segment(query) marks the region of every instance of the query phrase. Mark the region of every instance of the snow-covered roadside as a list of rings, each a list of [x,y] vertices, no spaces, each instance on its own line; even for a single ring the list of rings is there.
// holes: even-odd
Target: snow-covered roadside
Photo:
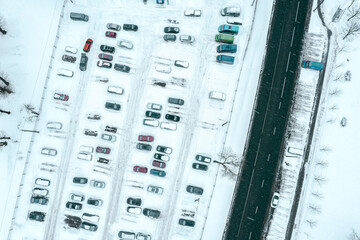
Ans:
[[[1,8],[7,10],[2,12],[6,21],[8,29],[8,34],[4,37],[0,37],[0,49],[1,53],[0,64],[0,71],[4,71],[9,75],[9,79],[14,88],[15,93],[6,98],[1,104],[2,109],[8,109],[12,112],[11,115],[1,115],[0,122],[2,129],[5,129],[6,134],[12,138],[12,143],[8,144],[7,149],[0,152],[0,157],[3,161],[0,170],[0,189],[2,193],[0,200],[0,211],[1,219],[0,238],[5,239],[8,233],[8,230],[13,212],[14,199],[18,192],[20,177],[22,173],[32,133],[25,132],[21,132],[20,129],[33,129],[34,123],[24,122],[25,114],[20,111],[24,104],[32,104],[36,111],[40,103],[45,80],[55,38],[63,0],[43,1],[45,0],[27,1],[21,0],[14,2],[15,1],[1,0]],[[48,22],[43,20],[48,18]]]

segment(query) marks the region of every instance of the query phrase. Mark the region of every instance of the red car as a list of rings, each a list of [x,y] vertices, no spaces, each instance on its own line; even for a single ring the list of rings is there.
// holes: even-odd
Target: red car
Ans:
[[[100,67],[107,68],[111,68],[112,67],[112,63],[100,60],[97,62],[97,66]]]
[[[152,136],[139,135],[138,138],[139,141],[152,142],[154,141],[154,137]]]
[[[116,32],[108,31],[106,31],[105,36],[108,37],[112,38],[116,38]]]
[[[160,161],[154,160],[152,163],[153,166],[161,168],[165,168],[166,167],[166,163]]]
[[[99,56],[100,59],[105,60],[112,61],[113,60],[113,56],[111,55],[100,53]]]
[[[147,173],[147,169],[148,170],[146,167],[134,166],[133,169],[134,173],[135,172]]]
[[[92,44],[93,42],[93,40],[89,38],[89,40],[88,38],[83,49],[84,52],[89,52]]]
[[[69,97],[69,96],[65,94],[55,93],[53,97],[55,98],[53,99],[64,101],[68,101]]]
[[[97,154],[98,153],[109,154],[110,152],[110,148],[105,147],[101,147],[99,145],[96,149]]]

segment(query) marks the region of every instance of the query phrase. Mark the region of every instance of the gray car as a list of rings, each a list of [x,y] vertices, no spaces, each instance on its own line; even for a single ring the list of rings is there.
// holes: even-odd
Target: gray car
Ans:
[[[193,227],[195,226],[195,221],[186,219],[180,218],[178,223],[180,224],[178,225]]]
[[[34,212],[30,212],[28,217],[29,217],[30,220],[34,220],[36,221],[43,222],[45,219],[45,213],[37,211],[32,211]]]
[[[179,105],[184,105],[184,100],[179,98],[174,98],[170,97],[169,99],[168,97],[168,103]]]
[[[48,201],[48,199],[44,197],[34,196],[32,196],[31,199],[31,203],[34,203],[42,205],[47,205]]]
[[[202,188],[191,185],[189,185],[186,187],[186,191],[190,193],[192,193],[197,195],[201,195],[203,194],[203,190]]]
[[[105,108],[112,110],[119,111],[121,109],[121,105],[116,103],[108,102],[105,103]]]
[[[160,211],[147,208],[144,208],[143,210],[143,214],[148,217],[151,218],[152,218],[156,219],[160,217]]]
[[[82,71],[86,71],[87,67],[88,58],[85,53],[82,53],[81,56],[79,67],[80,70]]]
[[[172,34],[165,34],[163,37],[164,40],[167,41],[172,41],[172,42],[176,41],[176,35]]]
[[[72,20],[79,21],[83,21],[87,22],[89,19],[88,15],[81,13],[72,12],[70,13],[70,17]]]
[[[122,26],[113,23],[109,23],[108,22],[107,27],[109,30],[113,30],[120,31],[121,27]]]

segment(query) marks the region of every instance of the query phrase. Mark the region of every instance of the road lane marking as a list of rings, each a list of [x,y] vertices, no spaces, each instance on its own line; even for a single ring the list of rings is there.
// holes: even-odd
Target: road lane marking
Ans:
[[[300,2],[298,1],[297,9],[295,18],[295,22],[297,22],[298,13],[299,7]]]
[[[283,97],[284,89],[286,78],[287,77],[284,77],[283,86],[282,86],[281,99]]]
[[[257,214],[258,208],[258,206],[256,206],[255,214]]]
[[[288,70],[289,63],[291,52],[291,50],[288,55],[287,64],[286,69],[286,73]]]
[[[273,131],[273,135],[275,135],[276,131],[276,126]]]
[[[264,182],[264,178],[262,181],[261,188],[263,188]]]
[[[250,232],[249,236],[249,240],[250,240],[252,236],[252,232]]]
[[[261,140],[260,140],[258,145],[257,152],[254,164],[254,168],[256,165],[257,160],[258,156],[259,150],[261,144]]]
[[[271,154],[268,154],[267,162],[268,161],[269,161]]]
[[[278,109],[282,108],[281,107],[282,102],[279,102],[279,106]]]
[[[296,30],[295,26],[294,26],[292,34],[292,37],[290,47],[292,47],[294,38],[295,28]]]

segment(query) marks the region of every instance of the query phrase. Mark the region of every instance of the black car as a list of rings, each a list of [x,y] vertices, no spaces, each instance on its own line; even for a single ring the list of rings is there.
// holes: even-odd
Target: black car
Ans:
[[[193,193],[197,195],[201,195],[203,194],[203,190],[202,188],[191,185],[189,185],[186,187],[186,191],[190,193]]]
[[[172,148],[166,146],[158,145],[156,149],[159,153],[160,152],[167,154],[171,154],[172,152]]]
[[[32,211],[34,212],[30,212],[28,217],[29,217],[30,220],[34,220],[36,221],[43,222],[45,219],[45,213],[37,211]]]
[[[32,196],[31,199],[31,203],[35,203],[43,205],[47,205],[48,201],[48,199],[44,197],[36,196]]]
[[[184,100],[183,99],[175,98],[170,98],[172,97],[168,98],[168,103],[179,105],[184,105]]]
[[[113,47],[106,45],[101,45],[100,48],[101,51],[105,52],[114,53],[115,49],[115,47]]]
[[[176,41],[176,35],[172,34],[165,34],[163,37],[164,40],[167,41]]]
[[[146,208],[143,209],[143,214],[148,217],[157,219],[158,218],[160,217],[160,211]]]
[[[87,200],[87,204],[94,206],[101,206],[102,204],[102,200],[100,199],[96,199],[90,198]]]
[[[129,66],[120,64],[115,64],[114,67],[115,70],[127,73],[129,73],[131,68]]]
[[[142,150],[150,151],[152,150],[152,146],[149,144],[142,143],[138,143],[136,146],[137,149]]]
[[[76,61],[76,57],[70,56],[65,54],[62,56],[62,60],[65,61],[73,63]]]
[[[193,227],[195,226],[195,221],[186,219],[180,218],[178,223],[180,224],[178,225]]]
[[[82,204],[73,202],[67,202],[66,204],[66,208],[76,210],[81,210],[82,208]]]
[[[175,115],[170,114],[166,114],[165,117],[166,119],[171,121],[178,122],[180,121],[180,117]]]
[[[179,33],[180,31],[181,30],[177,27],[165,27],[164,30],[165,33]]]
[[[87,184],[88,180],[87,178],[79,177],[74,177],[73,179],[73,183],[82,184]]]
[[[98,158],[97,162],[105,164],[108,164],[110,160],[102,157],[99,157],[99,160]]]
[[[84,134],[90,136],[94,136],[95,138],[98,134],[98,132],[94,130],[86,129],[84,129]]]
[[[93,232],[97,231],[98,226],[94,224],[87,222],[82,222],[81,226],[79,226],[83,229]]]
[[[161,114],[157,112],[150,111],[146,111],[145,113],[146,117],[151,117],[152,118],[159,119],[161,116]]]
[[[207,171],[208,170],[208,166],[203,164],[195,163],[193,163],[192,166],[192,168],[198,170]]]
[[[108,126],[108,124],[105,128],[105,131],[112,132],[112,133],[116,133],[117,132],[117,128],[116,127]]]
[[[80,70],[82,71],[86,71],[87,67],[88,58],[85,53],[82,53],[81,56],[79,67]]]
[[[123,24],[123,30],[128,31],[137,31],[138,30],[138,26],[133,24]]]
[[[129,197],[127,200],[127,204],[137,206],[141,206],[142,202],[143,201],[139,198],[133,198]]]
[[[119,104],[108,102],[105,103],[105,108],[118,111],[121,109],[121,105]]]

